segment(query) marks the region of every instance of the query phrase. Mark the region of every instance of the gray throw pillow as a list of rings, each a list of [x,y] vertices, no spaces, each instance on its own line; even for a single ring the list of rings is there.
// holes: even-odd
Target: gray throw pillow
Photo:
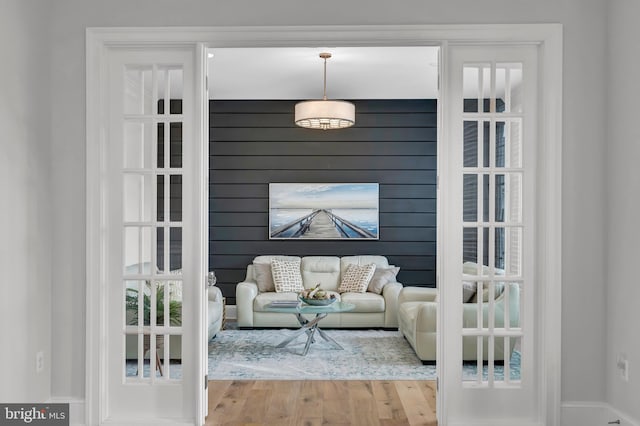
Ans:
[[[253,265],[255,277],[259,292],[275,292],[275,285],[273,279],[272,272],[270,264],[258,264],[254,263]]]
[[[372,292],[377,294],[381,294],[384,286],[388,283],[396,281],[396,277],[400,269],[399,267],[391,267],[389,268],[376,268],[373,276],[370,281],[368,285],[367,291]]]

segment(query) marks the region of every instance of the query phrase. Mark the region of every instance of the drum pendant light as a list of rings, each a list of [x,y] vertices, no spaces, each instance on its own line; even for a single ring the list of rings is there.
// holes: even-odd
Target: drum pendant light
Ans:
[[[328,100],[326,94],[326,60],[332,56],[330,53],[320,53],[320,58],[324,59],[324,83],[323,96],[322,100],[315,100],[299,102],[295,106],[295,124],[301,127],[307,128],[324,130],[346,128],[355,124],[355,105],[349,102],[336,100]]]

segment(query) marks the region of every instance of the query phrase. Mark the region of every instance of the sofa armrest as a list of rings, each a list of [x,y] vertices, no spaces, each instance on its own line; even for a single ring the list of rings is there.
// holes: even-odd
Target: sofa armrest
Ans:
[[[514,283],[508,283],[509,298],[508,302],[510,311],[510,327],[516,327],[520,326],[519,317],[520,317],[519,306],[519,285]],[[478,326],[478,303],[463,303],[463,327],[468,328],[474,328]],[[505,291],[495,299],[494,309],[495,327],[504,327],[504,316],[506,300],[505,299]],[[482,305],[482,320],[485,327],[487,327],[489,315],[489,304],[485,301]]]
[[[207,316],[208,320],[208,340],[211,340],[221,329],[223,313],[223,299],[222,294],[219,288],[214,286],[208,288]]]
[[[410,286],[408,287],[404,287],[400,293],[398,300],[398,303],[401,304],[405,302],[412,301],[435,302],[438,292],[437,288],[419,287]]]
[[[416,333],[436,333],[437,327],[437,302],[425,302],[421,303],[418,309],[416,320]]]
[[[396,282],[386,283],[381,292],[385,300],[385,328],[398,328],[398,297],[403,287],[401,283]]]
[[[237,284],[236,289],[236,299],[237,323],[239,327],[253,327],[253,302],[258,293],[258,288],[257,283],[250,281],[244,281]]]
[[[222,295],[221,291],[218,287],[214,286],[209,286],[208,289],[208,300],[214,302],[222,303]]]

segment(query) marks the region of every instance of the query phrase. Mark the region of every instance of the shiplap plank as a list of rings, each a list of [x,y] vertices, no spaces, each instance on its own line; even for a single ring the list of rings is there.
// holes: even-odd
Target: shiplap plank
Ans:
[[[224,113],[214,114],[209,127],[228,128],[242,128],[265,127],[277,128],[282,127],[290,127],[294,119],[293,111],[279,113]],[[356,113],[356,120],[358,127],[386,127],[390,128],[407,127],[437,127],[437,118],[436,114],[425,112],[406,113],[401,112],[397,113]]]
[[[213,226],[268,226],[268,214],[266,210],[263,212],[209,212],[209,224]],[[404,213],[400,214],[390,213],[380,213],[379,218],[381,226],[396,227],[410,227],[419,226],[436,227],[436,213]]]
[[[370,155],[388,156],[401,155],[437,155],[437,148],[435,143],[426,143],[422,141],[350,141],[346,143],[342,141],[272,141],[268,143],[261,141],[235,141],[231,143],[219,141],[210,141],[210,151],[212,155],[279,155],[283,154],[292,155],[305,155],[309,156],[324,155],[329,152],[338,152],[344,155],[359,155],[363,153]]]
[[[295,127],[275,128],[264,127],[260,128],[218,128],[214,127],[209,129],[209,135],[210,141],[219,142],[247,141],[254,140],[266,142],[273,141],[341,141],[347,143],[351,141],[428,141],[436,139],[437,129],[429,127],[403,128],[363,128],[355,127],[342,129],[338,132],[318,132],[313,130]]]
[[[337,153],[330,155],[317,156],[295,155],[282,154],[276,155],[256,155],[210,156],[210,168],[217,171],[228,170],[266,170],[277,169],[302,170],[317,169],[340,170],[436,170],[437,160],[435,156],[387,156],[353,155],[344,155]]]
[[[269,207],[269,200],[264,198],[248,198],[244,199],[238,198],[210,198],[209,203],[209,212],[240,212],[267,211]],[[416,198],[412,199],[379,199],[379,211],[382,213],[436,213],[436,199]]]
[[[282,170],[278,169],[264,170],[215,170],[210,170],[210,182],[215,184],[222,183],[273,183],[292,182],[315,183],[336,183],[369,182],[383,184],[405,184],[435,182],[436,178],[436,170],[315,170]]]

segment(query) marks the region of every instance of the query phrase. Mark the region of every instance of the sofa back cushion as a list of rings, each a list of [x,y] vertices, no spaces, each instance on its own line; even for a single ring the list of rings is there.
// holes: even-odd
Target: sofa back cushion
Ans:
[[[320,282],[320,287],[325,290],[337,291],[340,281],[340,258],[332,256],[308,256],[302,258],[301,266],[301,270],[304,288],[311,288]]]
[[[345,256],[340,259],[340,266],[341,274],[344,274],[349,264],[354,264],[360,266],[370,264],[375,264],[377,269],[388,269],[390,266],[386,257],[377,255],[362,255],[358,256]]]

